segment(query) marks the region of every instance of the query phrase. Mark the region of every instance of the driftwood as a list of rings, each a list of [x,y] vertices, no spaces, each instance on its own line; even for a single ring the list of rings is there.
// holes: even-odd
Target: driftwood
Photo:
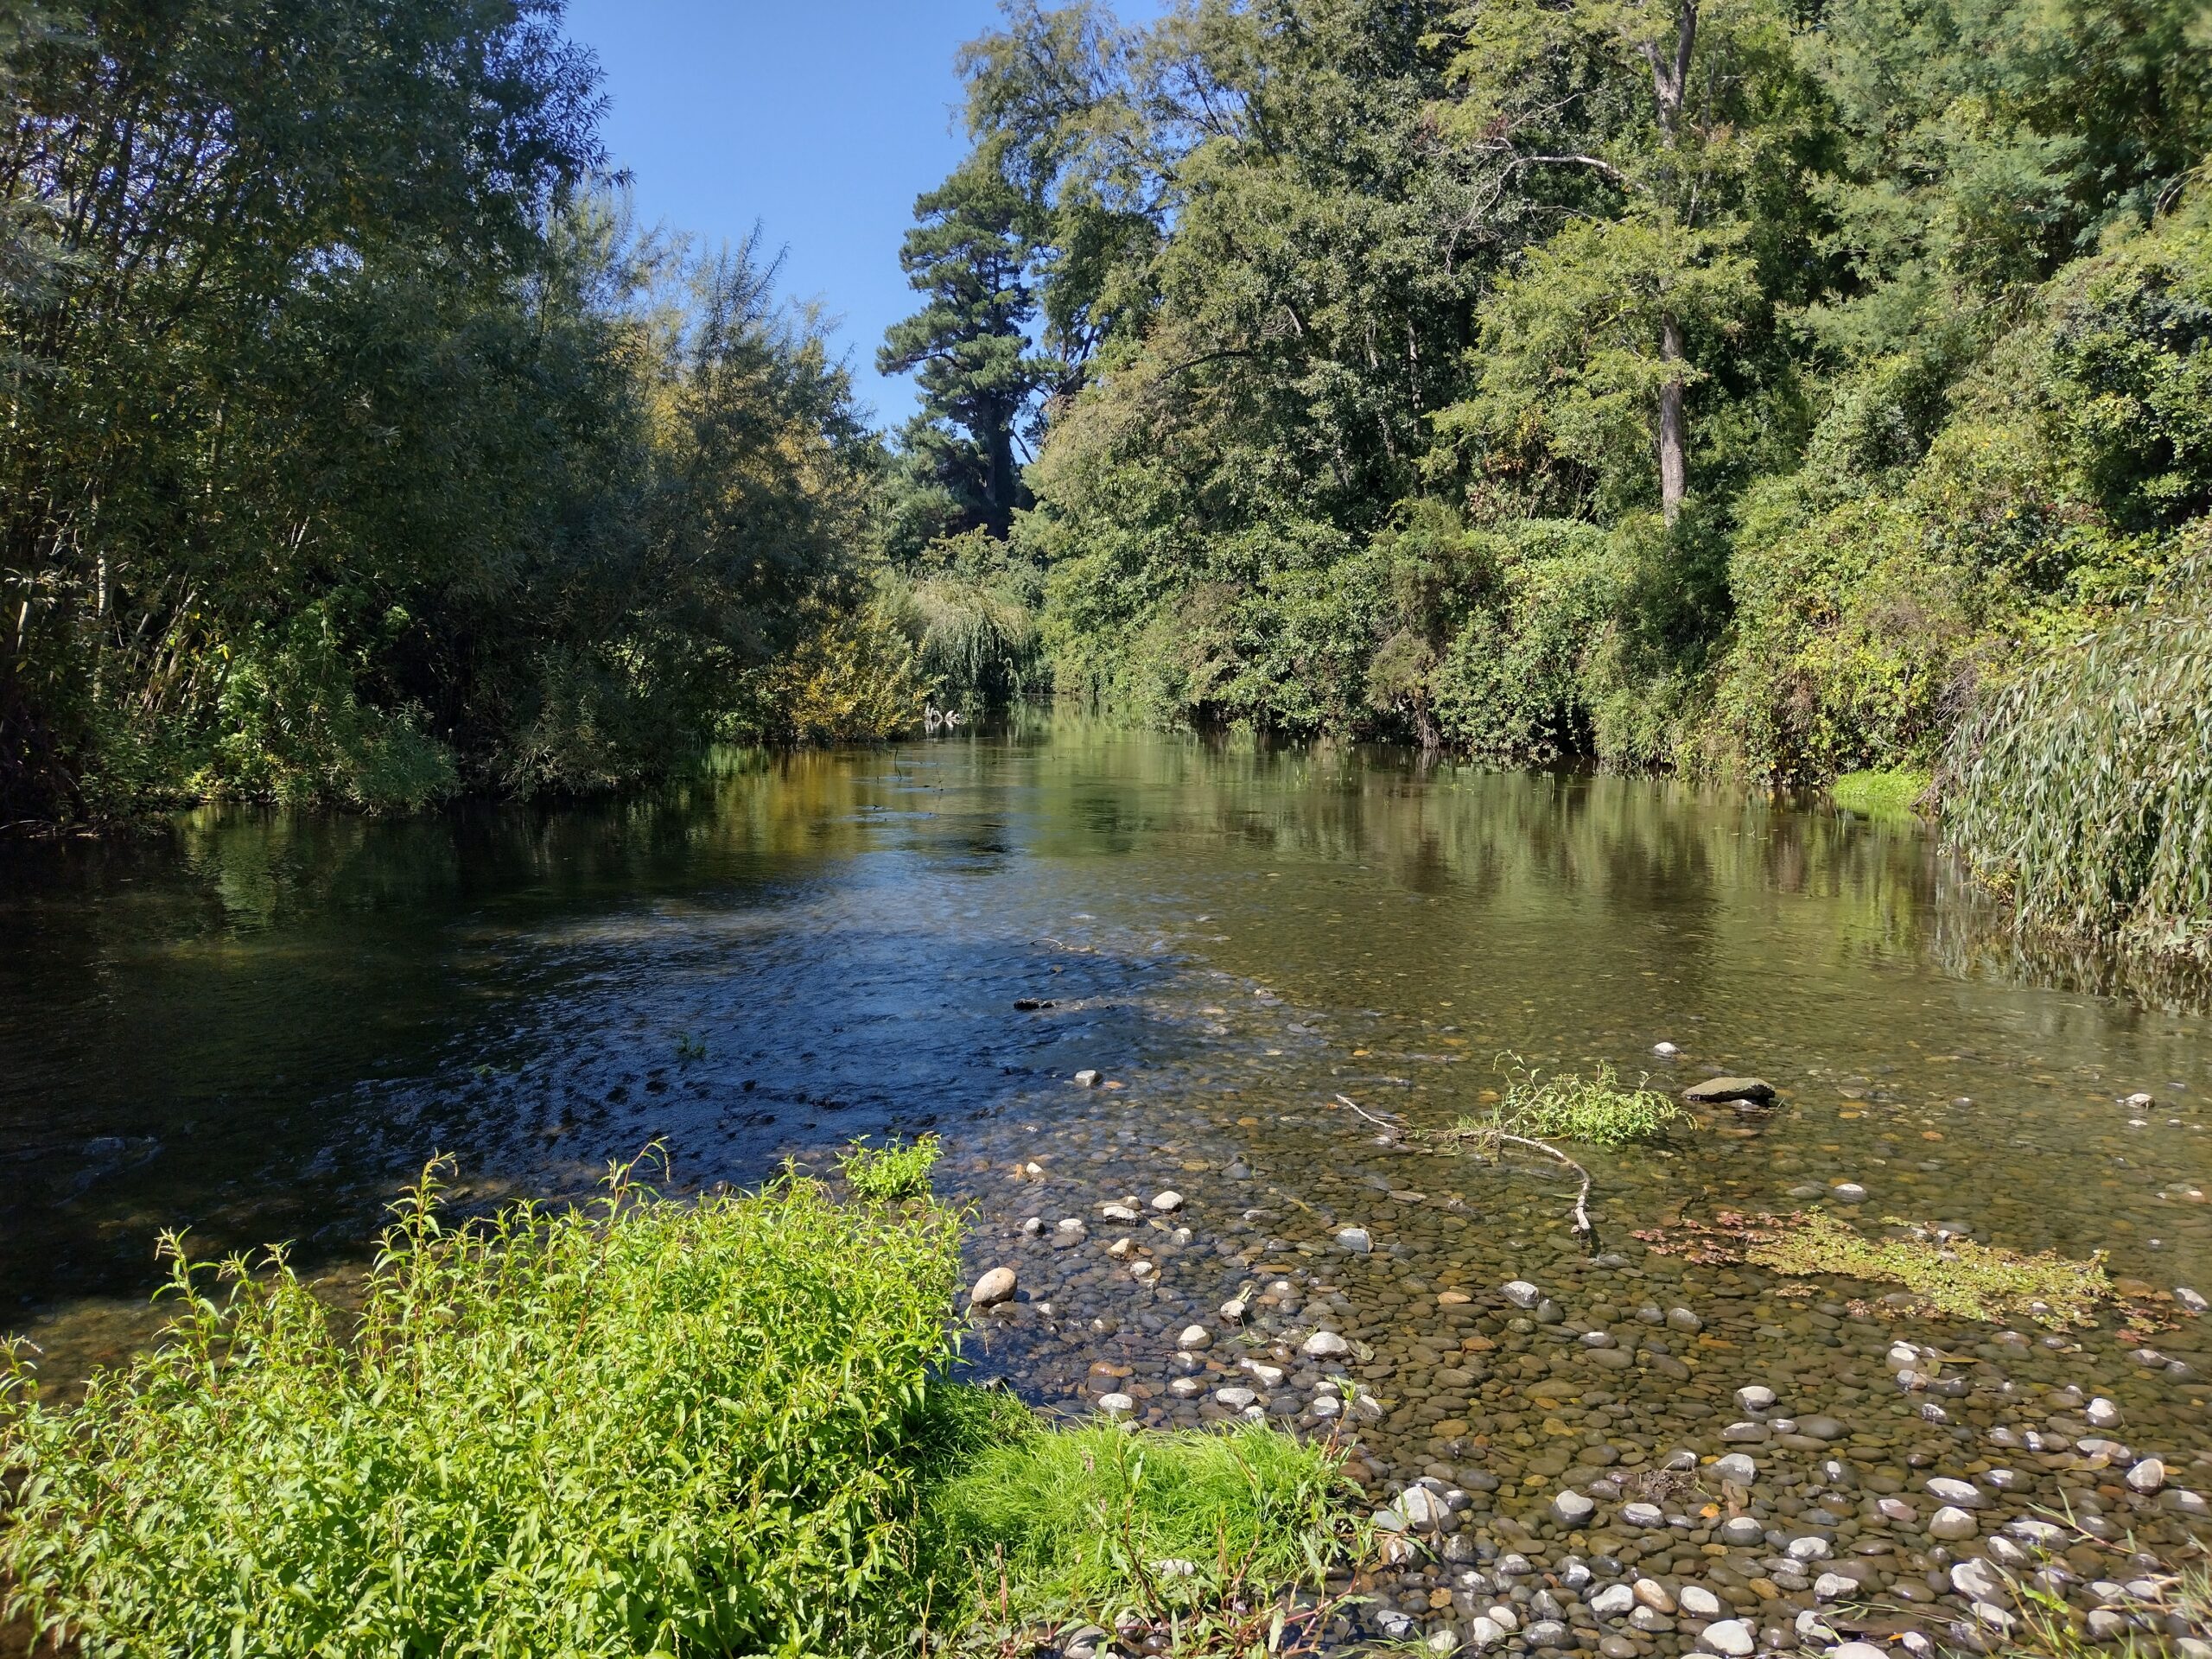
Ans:
[[[1392,1115],[1379,1115],[1363,1108],[1346,1096],[1338,1093],[1336,1100],[1392,1136],[1449,1149],[1469,1147],[1480,1154],[1507,1145],[1535,1153],[1559,1163],[1579,1178],[1580,1187],[1573,1206],[1573,1230],[1592,1249],[1596,1242],[1594,1229],[1586,1208],[1592,1180],[1587,1169],[1549,1143],[1536,1138],[1515,1135],[1491,1126],[1433,1131],[1409,1129]]]

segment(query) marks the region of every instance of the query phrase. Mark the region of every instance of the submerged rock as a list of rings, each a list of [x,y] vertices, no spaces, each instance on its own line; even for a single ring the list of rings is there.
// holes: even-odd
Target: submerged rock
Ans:
[[[1694,1103],[1707,1104],[1742,1102],[1762,1105],[1770,1103],[1777,1098],[1777,1092],[1772,1085],[1762,1079],[1745,1077],[1723,1077],[1708,1079],[1683,1090],[1683,1098]]]
[[[1015,1293],[1017,1286],[1016,1274],[1011,1268],[1001,1266],[987,1271],[976,1282],[970,1292],[970,1303],[978,1306],[990,1306],[1009,1300]]]

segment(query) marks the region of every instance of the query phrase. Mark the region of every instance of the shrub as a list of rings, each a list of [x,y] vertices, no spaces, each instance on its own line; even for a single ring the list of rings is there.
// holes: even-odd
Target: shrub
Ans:
[[[90,1656],[135,1653],[401,1653],[854,1652],[899,1644],[918,1620],[918,1471],[908,1442],[931,1373],[949,1355],[945,1314],[957,1281],[957,1223],[945,1211],[839,1210],[818,1185],[789,1176],[754,1196],[660,1201],[618,1168],[598,1204],[579,1211],[519,1206],[496,1220],[446,1224],[435,1164],[399,1206],[351,1336],[282,1256],[200,1268],[168,1242],[180,1315],[160,1350],[96,1381],[74,1413],[41,1406],[18,1363],[10,1381],[1,1452],[22,1479],[0,1522],[0,1560],[22,1613]]]
[[[936,1135],[926,1135],[903,1147],[896,1139],[881,1148],[867,1147],[864,1136],[837,1155],[837,1166],[849,1189],[856,1197],[871,1201],[899,1200],[928,1192],[930,1172],[939,1156],[940,1146]]]
[[[1836,779],[1831,787],[1832,798],[1839,808],[1868,816],[1895,816],[1910,813],[1918,801],[1928,792],[1931,779],[1928,773],[1904,769],[1848,772]]]

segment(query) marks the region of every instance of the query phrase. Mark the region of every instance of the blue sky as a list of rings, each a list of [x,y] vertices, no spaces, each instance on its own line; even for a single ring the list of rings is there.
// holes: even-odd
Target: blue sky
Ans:
[[[953,117],[961,92],[952,64],[958,45],[992,27],[999,14],[990,0],[570,0],[567,32],[598,52],[612,101],[605,133],[616,164],[632,172],[639,215],[714,243],[738,240],[758,219],[769,248],[787,247],[780,285],[786,295],[819,300],[841,322],[836,337],[849,356],[861,401],[874,406],[879,424],[895,426],[914,406],[911,383],[877,376],[874,354],[887,326],[914,308],[896,256],[916,195],[940,181],[966,149]],[[1150,16],[1153,5],[1126,5],[1123,16]]]

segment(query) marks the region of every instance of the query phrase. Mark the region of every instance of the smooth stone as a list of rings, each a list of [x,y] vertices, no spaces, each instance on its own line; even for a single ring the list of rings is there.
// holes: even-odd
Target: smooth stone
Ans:
[[[1073,1073],[1073,1080],[1079,1087],[1089,1088],[1096,1087],[1101,1080],[1101,1073],[1094,1069],[1084,1069]]]
[[[1853,1182],[1841,1182],[1828,1189],[1828,1196],[1838,1202],[1849,1205],[1857,1205],[1865,1202],[1868,1195],[1866,1187],[1858,1183]]]
[[[1831,1548],[1827,1539],[1816,1535],[1806,1535],[1790,1540],[1785,1552],[1794,1561],[1805,1562],[1828,1558],[1831,1554]]]
[[[1554,1518],[1571,1530],[1585,1524],[1595,1512],[1596,1503],[1589,1497],[1573,1491],[1561,1491],[1553,1497],[1551,1507]]]
[[[1735,1397],[1739,1408],[1748,1413],[1762,1412],[1770,1409],[1777,1402],[1777,1396],[1773,1389],[1759,1385],[1750,1385],[1738,1389]]]
[[[1632,1594],[1637,1602],[1661,1613],[1671,1613],[1676,1610],[1676,1599],[1662,1583],[1649,1578],[1638,1578],[1631,1586]]]
[[[1244,1300],[1234,1298],[1222,1303],[1217,1310],[1219,1316],[1226,1322],[1232,1324],[1242,1324],[1247,1316],[1248,1306]]]
[[[1747,1659],[1756,1649],[1756,1640],[1749,1622],[1740,1619],[1721,1619],[1707,1624],[1697,1637],[1698,1644],[1707,1651],[1727,1659]]]
[[[2156,1458],[2145,1458],[2129,1469],[2125,1478],[2126,1484],[2135,1492],[2146,1496],[2154,1495],[2163,1488],[2166,1482],[2167,1472],[2163,1461]]]
[[[2090,1401],[2082,1414],[2091,1427],[2103,1431],[2118,1427],[2123,1421],[2123,1414],[2116,1403],[2108,1398],[2099,1395]]]
[[[990,1306],[1007,1301],[1014,1295],[1017,1286],[1016,1274],[1011,1268],[1001,1266],[988,1270],[976,1282],[970,1292],[970,1304],[981,1306]]]
[[[1728,1454],[1716,1459],[1709,1467],[1709,1472],[1722,1481],[1741,1487],[1749,1487],[1757,1478],[1757,1465],[1751,1458],[1740,1452]]]
[[[1350,1346],[1344,1338],[1332,1332],[1318,1331],[1309,1335],[1301,1344],[1300,1352],[1310,1357],[1340,1357],[1350,1351]]]
[[[1972,1601],[1994,1604],[2008,1602],[2012,1599],[2011,1588],[2000,1573],[1985,1560],[1971,1558],[1955,1564],[1949,1570],[1949,1580],[1955,1590]]]
[[[1524,1309],[1533,1309],[1541,1298],[1541,1293],[1537,1287],[1527,1281],[1516,1280],[1509,1282],[1502,1287],[1502,1293],[1507,1300],[1516,1306]]]
[[[1816,1414],[1798,1421],[1796,1432],[1802,1435],[1819,1442],[1830,1442],[1845,1438],[1849,1432],[1846,1425],[1834,1416]]]
[[[1722,1543],[1735,1548],[1747,1548],[1756,1546],[1764,1541],[1764,1529],[1759,1521],[1751,1516],[1735,1516],[1722,1522],[1719,1529]]]
[[[1555,1620],[1539,1620],[1530,1624],[1522,1636],[1523,1643],[1528,1648],[1537,1649],[1564,1647],[1568,1638],[1568,1631],[1566,1624]]]
[[[1636,1603],[1635,1594],[1626,1584],[1616,1584],[1605,1587],[1590,1599],[1587,1605],[1593,1614],[1602,1618],[1616,1618],[1627,1612]]]
[[[1826,1659],[1891,1659],[1885,1649],[1872,1643],[1855,1641],[1839,1644],[1827,1650]]]
[[[1763,1444],[1770,1439],[1770,1431],[1765,1424],[1748,1421],[1729,1424],[1721,1429],[1719,1438],[1725,1444]]]
[[[1674,1058],[1679,1056],[1681,1052],[1678,1046],[1670,1041],[1662,1040],[1653,1046],[1652,1053],[1661,1058]]]
[[[1217,1390],[1215,1397],[1219,1403],[1231,1410],[1241,1410],[1255,1403],[1258,1396],[1255,1390],[1239,1386],[1232,1386]]]
[[[1690,1584],[1681,1587],[1677,1598],[1681,1610],[1688,1616],[1707,1619],[1717,1618],[1721,1611],[1721,1602],[1713,1592],[1701,1585]]]
[[[1618,1515],[1624,1524],[1632,1527],[1648,1529],[1666,1526],[1666,1517],[1663,1510],[1657,1505],[1646,1503],[1631,1503],[1623,1506]]]
[[[1156,1212],[1163,1214],[1173,1213],[1184,1207],[1185,1200],[1183,1195],[1173,1190],[1167,1190],[1156,1194],[1150,1201],[1150,1207]]]
[[[1703,1322],[1696,1313],[1688,1308],[1677,1306],[1668,1310],[1664,1321],[1670,1329],[1694,1333],[1701,1330]]]
[[[1339,1230],[1336,1236],[1336,1242],[1339,1248],[1356,1254],[1371,1253],[1373,1247],[1370,1235],[1364,1228],[1349,1227]]]
[[[1188,1351],[1204,1350],[1211,1346],[1212,1338],[1210,1332],[1203,1325],[1193,1324],[1185,1327],[1177,1338],[1177,1347]]]
[[[1097,1402],[1098,1409],[1108,1417],[1116,1419],[1126,1418],[1134,1414],[1136,1403],[1132,1396],[1120,1393],[1109,1393],[1100,1397]]]
[[[1962,1508],[1947,1505],[1937,1510],[1928,1523],[1928,1531],[1931,1537],[1945,1541],[1961,1541],[1974,1537],[1978,1532],[1978,1524],[1973,1514]]]
[[[1938,1477],[1924,1482],[1924,1491],[1942,1503],[1964,1509],[1978,1509],[1986,1505],[1987,1498],[1978,1487],[1970,1483],[1948,1478]]]
[[[1837,1573],[1824,1573],[1816,1579],[1813,1587],[1816,1599],[1824,1601],[1855,1595],[1860,1587],[1855,1580]]]
[[[1470,1624],[1468,1631],[1469,1640],[1477,1649],[1486,1649],[1503,1641],[1508,1633],[1504,1629],[1487,1616],[1478,1615]]]
[[[1764,1104],[1776,1098],[1776,1091],[1772,1085],[1759,1078],[1741,1077],[1723,1077],[1709,1079],[1690,1086],[1683,1091],[1683,1098],[1694,1103],[1719,1103],[1738,1101],[1747,1101]]]

